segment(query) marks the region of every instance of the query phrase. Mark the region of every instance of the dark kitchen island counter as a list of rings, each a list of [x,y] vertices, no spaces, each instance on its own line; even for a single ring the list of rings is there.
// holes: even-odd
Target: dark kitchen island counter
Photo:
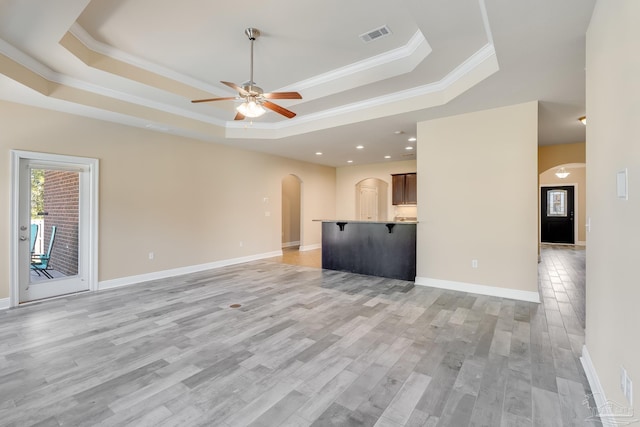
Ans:
[[[416,265],[416,221],[370,221],[348,220],[322,220],[322,268],[410,281],[415,281]]]

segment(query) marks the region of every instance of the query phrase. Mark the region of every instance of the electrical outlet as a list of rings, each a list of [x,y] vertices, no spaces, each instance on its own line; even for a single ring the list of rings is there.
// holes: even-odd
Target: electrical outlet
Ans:
[[[239,247],[243,247],[243,241],[240,241],[239,243]]]
[[[473,259],[471,263],[472,264],[472,268],[478,268],[478,260],[474,259]]]
[[[265,216],[268,217],[270,216],[270,212],[269,211],[265,211]]]
[[[148,257],[149,260],[153,260],[154,258],[154,252],[149,252]]]

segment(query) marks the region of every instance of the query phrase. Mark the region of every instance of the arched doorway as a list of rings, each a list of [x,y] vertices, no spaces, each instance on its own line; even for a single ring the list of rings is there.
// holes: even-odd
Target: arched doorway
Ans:
[[[291,174],[283,178],[282,183],[282,248],[299,248],[302,239],[301,220],[301,179],[295,175]]]
[[[387,208],[388,194],[388,183],[378,178],[366,178],[356,184],[356,218],[362,220],[369,220],[373,221],[382,220],[386,220],[388,216]]]

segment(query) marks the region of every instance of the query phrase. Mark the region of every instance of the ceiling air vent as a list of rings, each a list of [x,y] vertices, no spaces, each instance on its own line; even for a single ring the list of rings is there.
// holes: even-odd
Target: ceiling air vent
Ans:
[[[391,33],[390,29],[385,25],[383,26],[372,30],[360,35],[360,38],[366,43],[370,42],[377,39],[390,35]]]

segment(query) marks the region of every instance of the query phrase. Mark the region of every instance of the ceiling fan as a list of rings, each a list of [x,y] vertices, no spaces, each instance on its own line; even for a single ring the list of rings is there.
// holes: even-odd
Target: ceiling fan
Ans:
[[[242,99],[245,101],[236,108],[237,112],[234,120],[242,120],[246,117],[253,118],[258,117],[266,112],[265,107],[288,118],[292,118],[297,115],[293,112],[268,100],[271,99],[302,99],[302,96],[297,92],[275,92],[265,93],[260,87],[256,86],[253,80],[253,46],[254,42],[260,35],[260,31],[254,28],[247,28],[244,32],[249,39],[251,44],[250,80],[241,86],[235,84],[230,82],[222,81],[220,82],[238,91],[238,97],[223,97],[193,100],[190,102],[195,103],[229,100]]]

